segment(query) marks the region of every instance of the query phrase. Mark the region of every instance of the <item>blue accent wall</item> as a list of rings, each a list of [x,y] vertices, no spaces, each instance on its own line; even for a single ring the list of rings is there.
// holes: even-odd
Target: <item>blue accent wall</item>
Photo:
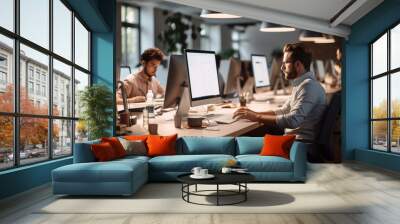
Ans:
[[[116,0],[67,0],[67,1],[88,27],[92,33],[91,41],[92,47],[91,56],[92,62],[91,67],[93,83],[103,83],[113,90],[113,94],[115,94],[114,88],[115,84],[115,42],[115,24]],[[0,171],[0,199],[22,192],[47,183],[51,181],[51,171],[56,168],[62,166],[72,163],[72,157],[60,159],[4,171]],[[113,127],[110,127],[110,132],[114,132]],[[115,112],[115,108],[111,108]],[[113,123],[115,118],[113,116]]]
[[[370,103],[369,92],[369,62],[369,44],[391,26],[400,21],[400,0],[386,0],[351,27],[351,34],[344,47],[344,86],[343,90],[344,94],[343,101],[343,144],[342,146],[344,159],[351,160],[355,159],[372,165],[376,165],[385,168],[395,170],[399,170],[400,164],[400,157],[393,155],[388,155],[385,153],[369,150],[370,133],[369,116],[369,107]]]

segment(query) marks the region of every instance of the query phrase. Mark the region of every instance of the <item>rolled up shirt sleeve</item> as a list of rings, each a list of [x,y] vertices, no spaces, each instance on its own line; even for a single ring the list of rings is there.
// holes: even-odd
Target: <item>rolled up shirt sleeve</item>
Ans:
[[[287,100],[282,107],[281,107],[277,109],[273,110],[275,114],[279,116],[280,115],[287,113],[290,111],[290,100]]]
[[[317,98],[313,91],[312,85],[313,84],[309,83],[303,86],[305,87],[301,89],[297,92],[293,105],[289,107],[288,111],[284,111],[282,110],[277,112],[276,123],[281,128],[288,128],[293,129],[298,127],[302,124],[306,117],[311,115],[310,113],[314,107],[317,103]]]

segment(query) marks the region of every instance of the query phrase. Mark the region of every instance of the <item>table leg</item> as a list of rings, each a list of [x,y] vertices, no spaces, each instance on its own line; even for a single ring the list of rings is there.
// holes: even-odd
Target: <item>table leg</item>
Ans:
[[[219,206],[219,184],[217,184],[217,206]]]
[[[195,192],[197,192],[198,191],[197,184],[195,186]]]

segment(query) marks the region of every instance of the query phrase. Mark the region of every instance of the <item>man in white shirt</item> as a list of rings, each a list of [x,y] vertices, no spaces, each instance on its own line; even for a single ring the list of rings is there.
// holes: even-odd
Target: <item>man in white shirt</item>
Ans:
[[[315,78],[314,74],[310,72],[311,56],[299,42],[295,44],[286,44],[283,50],[284,54],[281,68],[286,79],[291,81],[293,85],[292,93],[290,97],[283,107],[276,110],[272,110],[263,112],[255,112],[247,108],[239,108],[234,114],[234,118],[240,118],[263,123],[268,127],[274,128],[278,127],[284,129],[286,134],[292,134],[296,135],[296,139],[308,142],[314,142],[319,131],[319,124],[325,110],[326,106],[325,92],[320,83]]]

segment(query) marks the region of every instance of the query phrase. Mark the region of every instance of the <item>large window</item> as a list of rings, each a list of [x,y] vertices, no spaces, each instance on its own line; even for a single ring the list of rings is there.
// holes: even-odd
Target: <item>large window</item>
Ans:
[[[371,59],[371,76],[370,80],[371,90],[371,149],[395,153],[400,153],[400,91],[398,86],[400,86],[400,24],[389,30],[379,37],[370,45]]]
[[[139,17],[140,12],[139,8],[131,5],[122,4],[121,9],[121,60],[121,64],[125,66],[130,66],[132,71],[139,63],[140,49],[140,15]]]
[[[74,141],[87,140],[86,129],[84,123],[77,127],[79,116],[79,106],[73,106],[79,104],[79,92],[86,86],[90,85],[91,72],[90,67],[90,32],[87,27],[64,0],[1,0],[0,7],[0,163],[0,170],[12,168],[72,155]],[[14,24],[14,20],[20,22]],[[73,137],[79,135],[79,139]]]

